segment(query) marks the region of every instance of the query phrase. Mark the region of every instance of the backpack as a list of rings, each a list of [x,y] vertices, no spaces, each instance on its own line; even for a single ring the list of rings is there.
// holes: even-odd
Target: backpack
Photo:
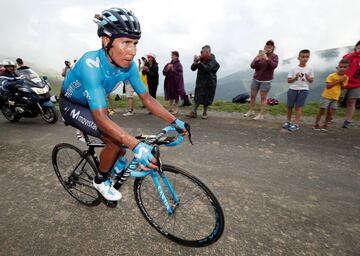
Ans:
[[[249,93],[244,93],[240,94],[234,97],[232,100],[233,103],[243,103],[247,102],[248,98],[250,97]]]
[[[267,105],[272,105],[270,106],[277,105],[279,104],[279,101],[276,99],[271,98],[267,99]]]

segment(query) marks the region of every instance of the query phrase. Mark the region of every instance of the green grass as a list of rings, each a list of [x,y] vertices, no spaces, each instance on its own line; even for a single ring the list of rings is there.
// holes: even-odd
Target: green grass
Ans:
[[[209,111],[226,112],[236,112],[245,113],[248,109],[248,103],[243,104],[233,103],[229,101],[220,100],[216,100],[210,107],[209,105]],[[287,109],[286,104],[280,102],[279,105],[271,106],[267,106],[267,113],[271,115],[285,116]],[[319,109],[319,104],[316,102],[308,102],[303,109],[303,116],[314,116],[318,113]],[[126,109],[127,105],[127,101],[125,96],[123,96],[123,99],[118,101],[114,101],[115,108],[119,108]],[[338,117],[345,117],[345,108],[340,108],[337,110],[336,115]],[[142,105],[138,97],[134,97],[135,103],[135,108],[139,109]],[[167,107],[168,103],[164,101],[164,97],[158,97],[157,99],[163,106]],[[353,120],[360,120],[360,112],[358,109],[354,115]],[[181,110],[190,112],[192,110],[192,106],[188,107],[181,107]],[[257,110],[259,109],[259,105],[257,103]],[[113,99],[114,99],[115,95],[112,95]],[[201,105],[199,110],[202,110]]]

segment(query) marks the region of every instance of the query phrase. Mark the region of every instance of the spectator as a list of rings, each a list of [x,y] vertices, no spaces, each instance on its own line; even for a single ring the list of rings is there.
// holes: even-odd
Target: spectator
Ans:
[[[158,63],[156,62],[156,58],[155,54],[151,53],[150,52],[147,56],[148,61],[148,65],[144,66],[143,69],[143,74],[146,74],[147,78],[148,85],[149,91],[149,93],[155,100],[156,98],[157,89],[159,81],[158,67]]]
[[[127,112],[122,115],[125,116],[130,116],[134,115],[134,100],[133,98],[134,94],[134,90],[129,81],[127,79],[124,83],[126,93],[127,101]]]
[[[310,51],[306,49],[300,51],[298,57],[299,65],[291,69],[288,75],[288,81],[291,85],[287,93],[287,121],[283,124],[282,128],[287,129],[292,132],[299,130],[299,124],[301,119],[302,113],[302,108],[304,105],[308,94],[309,88],[309,83],[312,83],[314,79],[314,73],[312,68],[307,66],[307,63],[310,57]],[[291,123],[292,112],[295,105],[295,118],[294,123]]]
[[[178,109],[179,97],[185,95],[184,87],[183,72],[183,68],[179,60],[179,53],[176,51],[171,51],[171,63],[166,64],[163,70],[163,74],[165,77],[164,83],[164,87],[165,101],[169,101],[169,111],[173,114],[178,114]]]
[[[67,72],[71,69],[71,65],[70,60],[69,61],[68,59],[64,61],[65,67],[64,67],[62,72],[61,74],[65,79]]]
[[[346,118],[343,124],[342,128],[349,128],[355,111],[356,102],[360,97],[360,39],[356,44],[353,52],[346,55],[342,58],[349,60],[350,64],[346,74],[349,78],[347,89],[346,98],[347,96],[346,105]]]
[[[191,67],[192,71],[198,70],[197,73],[195,92],[194,103],[194,109],[186,117],[197,118],[197,109],[201,103],[204,107],[203,112],[202,119],[208,119],[208,115],[207,112],[208,106],[212,104],[215,95],[217,83],[217,77],[216,73],[220,67],[219,63],[216,60],[214,54],[211,53],[211,49],[209,45],[206,45],[202,47],[200,56],[194,55],[194,61]]]
[[[30,68],[30,67],[24,65],[23,60],[21,58],[17,58],[16,61],[18,67],[17,70],[31,69]]]
[[[329,75],[326,79],[326,86],[322,93],[320,101],[320,109],[316,117],[315,124],[313,128],[314,130],[323,131],[327,131],[328,124],[332,118],[332,117],[338,106],[338,101],[341,93],[341,89],[347,86],[348,81],[348,77],[345,73],[349,66],[349,60],[343,58],[339,63],[337,67],[337,71]],[[323,125],[321,129],[319,124],[321,117],[325,112],[327,109],[326,117]]]
[[[148,62],[146,58],[147,57],[141,57],[141,59],[138,59],[138,67],[141,81],[143,82],[145,86],[147,91],[149,91],[147,79],[146,73],[145,76],[142,71],[143,71],[144,66],[148,66]]]
[[[2,73],[5,72],[5,68],[1,63],[0,65],[0,75],[4,74]]]
[[[267,102],[267,97],[269,92],[271,88],[271,83],[273,78],[273,74],[278,64],[278,56],[274,53],[275,47],[274,41],[268,40],[264,46],[264,50],[260,50],[258,54],[252,62],[250,66],[255,70],[251,86],[249,111],[243,115],[246,117],[254,116],[253,120],[263,120],[266,108]],[[255,115],[256,96],[260,90],[260,112],[256,117]]]
[[[106,97],[108,102],[108,106],[107,111],[109,115],[112,115],[116,113],[115,109],[114,111],[113,101],[111,97],[111,94],[107,94]]]

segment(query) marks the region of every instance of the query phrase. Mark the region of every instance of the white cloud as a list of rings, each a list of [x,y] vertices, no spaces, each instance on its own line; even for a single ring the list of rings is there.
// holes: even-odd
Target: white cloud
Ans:
[[[188,0],[178,1],[158,0],[116,1],[112,0],[98,1],[92,0],[34,1],[18,0],[0,3],[0,22],[1,26],[0,55],[19,57],[54,69],[61,70],[64,58],[78,58],[86,51],[100,48],[100,42],[96,34],[96,27],[92,20],[93,15],[105,9],[122,4],[123,7],[133,10],[141,23],[143,33],[139,45],[137,58],[149,52],[157,53],[160,70],[170,59],[170,51],[178,49],[185,71],[185,82],[195,81],[196,73],[189,71],[193,56],[198,53],[203,45],[210,44],[221,66],[218,76],[221,77],[248,67],[251,60],[268,39],[274,39],[281,60],[297,55],[299,49],[308,48],[314,51],[323,49],[355,44],[360,38],[360,25],[357,12],[360,8],[360,1],[356,0],[341,1],[337,0],[322,1],[318,0],[257,0],[249,1],[225,0]]]

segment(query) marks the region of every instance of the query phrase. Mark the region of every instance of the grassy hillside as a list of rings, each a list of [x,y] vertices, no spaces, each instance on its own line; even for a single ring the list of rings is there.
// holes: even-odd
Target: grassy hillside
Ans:
[[[232,103],[231,101],[221,100],[215,100],[213,104],[209,107],[209,111],[225,112],[232,113],[246,113],[248,109],[248,104],[244,104]],[[303,115],[306,116],[315,117],[319,110],[319,106],[318,102],[311,101],[306,104],[303,110]],[[280,103],[279,105],[267,107],[267,113],[271,115],[278,116],[284,116],[285,117],[287,108],[284,103]],[[126,111],[127,107],[127,101],[125,96],[122,96],[122,99],[114,102],[115,107]],[[345,115],[345,108],[339,108],[336,113],[336,118],[343,118]],[[135,97],[135,109],[141,109],[142,105],[138,97]],[[162,105],[166,107],[168,106],[168,102],[165,102],[163,97],[157,97],[157,99]],[[187,107],[181,107],[180,110],[185,112],[189,112],[192,110],[192,106]],[[360,120],[360,110],[357,110],[354,116],[354,120]],[[202,109],[200,106],[199,113],[201,113]],[[111,96],[115,99],[115,93]],[[259,105],[257,105],[257,110],[259,110]]]

